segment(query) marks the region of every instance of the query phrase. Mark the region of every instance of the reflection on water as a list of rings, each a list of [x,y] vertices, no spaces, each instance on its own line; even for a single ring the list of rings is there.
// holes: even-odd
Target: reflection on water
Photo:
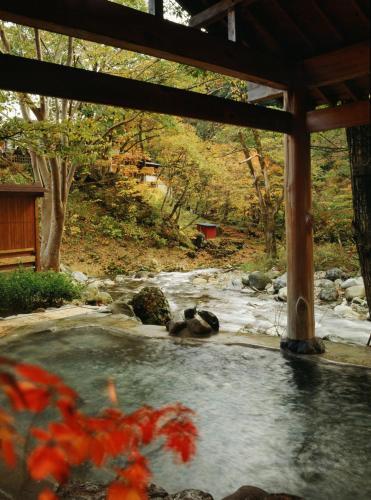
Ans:
[[[163,341],[128,338],[121,334],[94,329],[81,328],[58,334],[50,333],[31,335],[21,340],[2,342],[2,353],[36,362],[61,375],[83,395],[85,410],[96,411],[106,404],[104,387],[107,378],[112,377],[117,381],[119,398],[125,408],[131,410],[144,403],[158,406],[179,400],[196,411],[201,438],[196,459],[188,466],[176,466],[169,457],[155,455],[152,463],[156,482],[172,492],[191,487],[208,490],[218,499],[245,484],[253,484],[271,491],[285,491],[318,500],[371,499],[371,375],[369,371],[318,364],[312,361],[284,357],[275,352],[230,346],[194,346]],[[80,471],[80,479],[89,473]]]

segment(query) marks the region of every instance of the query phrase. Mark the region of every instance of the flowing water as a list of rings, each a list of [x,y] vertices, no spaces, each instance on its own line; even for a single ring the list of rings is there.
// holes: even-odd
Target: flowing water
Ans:
[[[111,291],[116,296],[124,295],[129,298],[144,285],[155,285],[161,287],[169,301],[172,311],[178,316],[186,308],[197,306],[214,312],[220,320],[222,331],[230,333],[235,333],[243,327],[250,332],[275,334],[284,332],[287,319],[287,307],[285,303],[275,301],[269,294],[256,294],[247,288],[241,288],[240,275],[229,272],[222,272],[217,269],[207,269],[183,273],[179,272],[167,273],[161,273],[150,279],[135,279],[129,278]],[[317,305],[315,309],[316,325],[316,335],[320,337],[326,337],[331,340],[365,345],[371,333],[371,325],[369,321],[354,319],[348,319],[337,316],[330,307]],[[199,278],[205,282],[198,283]]]
[[[196,459],[188,466],[175,465],[171,457],[154,454],[152,462],[155,482],[172,492],[192,487],[210,491],[217,500],[244,484],[254,484],[270,491],[283,491],[301,495],[307,499],[328,500],[371,499],[371,372],[367,370],[324,365],[307,359],[285,358],[278,352],[234,346],[210,345],[197,346],[169,341],[137,338],[113,331],[83,327],[68,331],[31,334],[21,338],[1,342],[2,354],[38,363],[59,374],[82,394],[84,409],[93,413],[106,405],[105,385],[108,377],[116,380],[120,402],[125,409],[131,410],[145,403],[159,406],[179,400],[196,411],[200,437]],[[90,477],[88,471],[80,471],[79,480]]]

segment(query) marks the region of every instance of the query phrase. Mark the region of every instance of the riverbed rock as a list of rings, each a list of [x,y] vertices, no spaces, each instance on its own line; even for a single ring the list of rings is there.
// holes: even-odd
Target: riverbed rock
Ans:
[[[160,288],[156,287],[145,287],[133,297],[129,305],[132,305],[135,315],[145,324],[161,325],[164,326],[171,320],[170,306],[164,294]]]
[[[284,288],[280,288],[278,292],[278,296],[277,297],[279,301],[283,302],[287,302],[287,291],[288,293],[287,287],[282,287]]]
[[[278,293],[280,289],[287,287],[287,273],[284,273],[284,274],[277,278],[273,281],[273,285],[275,293]]]
[[[135,314],[132,306],[127,303],[127,298],[128,297],[124,296],[119,298],[110,305],[110,311],[114,314],[123,314],[130,317],[135,317]]]
[[[268,279],[273,280],[281,276],[281,272],[274,268],[273,268],[267,272],[266,275],[270,278]]]
[[[266,491],[256,487],[252,486],[243,486],[234,493],[223,498],[223,500],[266,500],[270,499],[281,500],[301,500],[301,497],[296,496],[283,493],[270,494]]]
[[[196,285],[207,285],[208,282],[207,279],[201,277],[198,277],[194,278],[192,283]]]
[[[344,272],[339,268],[334,268],[327,270],[325,275],[325,279],[330,279],[328,280],[334,281],[337,279],[343,279],[346,277]]]
[[[188,489],[169,496],[169,499],[174,500],[214,500],[211,494],[204,492],[200,490],[192,489]]]
[[[271,282],[270,278],[264,273],[260,271],[256,271],[249,274],[248,281],[250,287],[256,289],[260,291],[263,291],[267,285]]]
[[[359,277],[355,278],[350,278],[342,282],[341,287],[341,288],[345,290],[345,289],[356,286],[363,286],[364,284],[363,278],[362,277]]]
[[[150,484],[147,489],[147,493],[149,500],[161,500],[163,499],[168,500],[169,498],[169,493],[164,489],[154,484]]]
[[[94,305],[101,304],[106,305],[112,303],[113,299],[109,293],[102,291],[100,291],[98,286],[94,283],[92,283],[86,287],[86,288],[82,293],[82,297],[83,301],[90,305]]]
[[[334,282],[333,282],[329,280],[325,280],[323,281],[328,281],[328,283],[322,286],[319,293],[319,298],[321,301],[328,302],[333,302],[337,300],[339,295],[338,290]]]
[[[71,277],[76,281],[80,283],[86,283],[88,280],[89,279],[88,276],[83,273],[79,271],[74,271],[73,273],[72,271]]]
[[[355,297],[364,298],[365,296],[365,287],[361,285],[357,285],[359,286],[353,286],[346,289],[345,293],[345,297],[348,301],[352,301]]]
[[[338,316],[339,316],[343,318],[356,319],[360,319],[360,318],[359,314],[348,305],[347,305],[345,300],[345,303],[340,304],[335,307],[334,309],[334,313]]]
[[[58,498],[62,499],[75,500],[105,500],[107,495],[107,485],[97,484],[86,482],[82,483],[69,483],[59,486],[57,490]]]

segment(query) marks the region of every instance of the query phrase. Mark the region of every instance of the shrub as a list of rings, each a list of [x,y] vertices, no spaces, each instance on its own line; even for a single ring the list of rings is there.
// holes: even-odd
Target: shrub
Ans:
[[[41,307],[53,307],[62,305],[64,301],[70,301],[80,296],[81,292],[81,286],[74,283],[72,279],[62,273],[58,273],[50,271],[46,272],[36,272],[20,269],[13,272],[4,273],[0,273],[0,315],[4,316],[19,313],[27,313]]]

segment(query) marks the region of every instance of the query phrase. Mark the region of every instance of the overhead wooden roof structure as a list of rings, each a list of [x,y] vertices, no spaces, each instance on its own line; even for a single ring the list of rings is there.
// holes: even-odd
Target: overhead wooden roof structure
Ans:
[[[310,159],[310,133],[342,127],[350,127],[369,123],[370,104],[369,2],[363,0],[177,0],[191,15],[190,26],[184,26],[163,19],[163,0],[149,0],[149,13],[145,13],[105,0],[0,0],[0,19],[187,64],[251,82],[248,104],[172,88],[19,57],[0,53],[0,88],[170,114],[287,133],[286,188],[286,211],[288,262],[288,337],[294,341],[311,343],[314,337],[313,260]],[[270,100],[281,99],[285,95],[285,110],[273,109],[264,104]]]

